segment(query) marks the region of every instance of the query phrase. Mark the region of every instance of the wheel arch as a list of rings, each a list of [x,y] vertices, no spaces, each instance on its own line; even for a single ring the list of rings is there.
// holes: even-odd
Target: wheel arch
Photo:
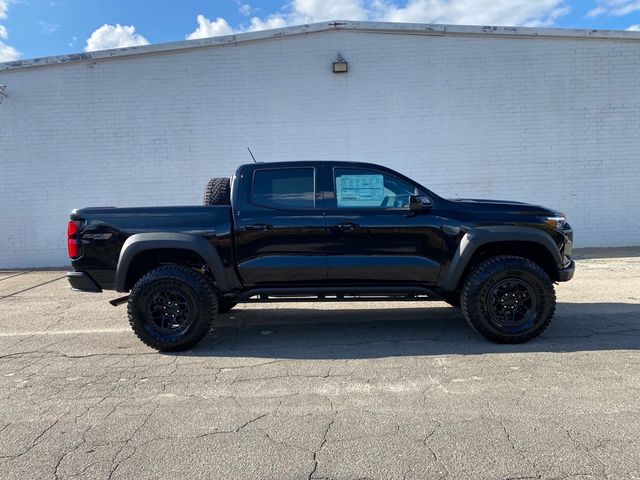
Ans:
[[[471,230],[464,235],[448,268],[440,287],[445,291],[455,291],[475,264],[487,258],[498,255],[515,255],[530,259],[541,266],[553,281],[557,281],[557,269],[562,261],[561,254],[552,238],[543,231],[530,227],[484,227]]]
[[[186,263],[199,260],[208,267],[220,290],[225,291],[230,288],[221,259],[215,248],[204,238],[182,233],[162,232],[151,232],[132,235],[126,240],[121,250],[117,266],[115,284],[115,290],[119,292],[129,291],[135,282],[149,269],[145,267],[153,263],[149,259],[167,257],[167,263]],[[178,262],[171,262],[172,258]]]

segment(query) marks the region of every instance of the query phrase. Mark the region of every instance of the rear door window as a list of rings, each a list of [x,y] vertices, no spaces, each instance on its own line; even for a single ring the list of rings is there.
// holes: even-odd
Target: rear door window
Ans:
[[[254,171],[252,187],[251,202],[256,205],[278,209],[315,209],[315,172],[314,168],[302,167],[298,168],[258,169]]]

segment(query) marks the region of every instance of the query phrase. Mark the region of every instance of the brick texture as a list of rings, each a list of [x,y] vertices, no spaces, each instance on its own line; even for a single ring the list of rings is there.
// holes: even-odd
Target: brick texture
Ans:
[[[70,209],[88,206],[133,206],[199,203],[208,178],[230,175],[240,163],[248,163],[247,144],[260,161],[311,159],[361,160],[384,164],[410,176],[445,197],[512,199],[542,204],[565,211],[576,232],[576,246],[616,246],[640,244],[640,81],[640,42],[607,39],[434,36],[337,31],[287,37],[256,42],[0,72],[0,84],[6,84],[9,96],[0,107],[0,268],[66,265],[65,229]],[[330,66],[339,50],[349,63],[349,74],[333,75]]]

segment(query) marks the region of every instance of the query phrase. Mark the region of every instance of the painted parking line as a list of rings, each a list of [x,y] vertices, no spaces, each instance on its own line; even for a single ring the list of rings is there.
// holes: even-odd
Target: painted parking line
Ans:
[[[34,336],[45,335],[66,335],[89,334],[107,334],[131,332],[131,328],[123,328],[121,329],[93,329],[72,330],[50,331],[39,331],[17,332],[0,333],[0,337]]]
[[[64,274],[63,276],[57,277],[51,280],[46,281],[36,285],[14,292],[11,293],[7,295],[0,296],[0,300],[19,294],[39,287],[52,283],[65,278]]]
[[[1,281],[13,278],[30,272],[28,271],[22,271],[18,272],[8,271],[2,271],[4,272],[0,272],[0,275],[4,274],[8,274],[8,276],[1,278],[0,277],[0,281]]]

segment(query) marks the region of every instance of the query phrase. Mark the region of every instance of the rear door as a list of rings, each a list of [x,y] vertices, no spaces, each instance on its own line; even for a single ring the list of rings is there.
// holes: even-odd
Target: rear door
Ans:
[[[251,286],[316,283],[326,278],[327,267],[325,247],[325,226],[318,187],[319,169],[313,166],[257,166],[241,174],[240,189],[234,209],[236,231],[235,240],[236,260],[239,272],[245,284]]]
[[[327,229],[328,281],[335,283],[398,283],[431,285],[436,283],[440,269],[440,251],[442,247],[441,224],[440,218],[428,212],[417,214],[412,213],[409,208],[409,195],[422,194],[418,187],[386,170],[372,168],[335,166],[326,168],[325,187],[328,192],[325,202],[325,218]]]

